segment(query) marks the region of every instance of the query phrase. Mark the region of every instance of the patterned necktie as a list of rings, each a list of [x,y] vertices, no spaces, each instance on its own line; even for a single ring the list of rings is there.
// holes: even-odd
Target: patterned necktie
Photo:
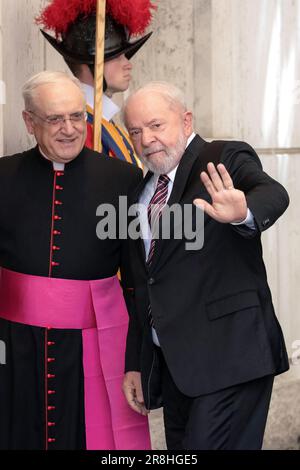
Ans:
[[[152,237],[148,256],[146,262],[147,266],[150,267],[152,262],[155,248],[156,238],[154,237],[155,231],[158,227],[159,219],[160,219],[162,210],[165,205],[167,200],[168,190],[168,184],[170,180],[167,175],[160,175],[158,180],[156,189],[149,203],[147,212],[149,225],[151,229],[152,233]],[[153,327],[153,320],[151,306],[149,303],[148,310],[149,325]]]
[[[152,261],[156,242],[155,233],[157,229],[162,210],[166,203],[168,192],[168,184],[170,180],[167,175],[160,175],[158,179],[157,186],[155,191],[149,203],[147,212],[149,225],[152,233],[152,237],[149,252],[147,259],[147,263],[148,267],[150,266]]]

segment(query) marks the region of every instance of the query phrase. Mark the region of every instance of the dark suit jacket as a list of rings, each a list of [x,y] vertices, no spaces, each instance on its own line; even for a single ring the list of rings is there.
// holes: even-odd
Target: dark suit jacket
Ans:
[[[203,248],[195,251],[185,251],[185,239],[158,240],[150,270],[146,266],[142,239],[131,243],[135,288],[136,314],[131,317],[127,342],[126,370],[141,370],[146,407],[160,406],[158,383],[155,372],[157,367],[155,350],[147,317],[148,305],[150,301],[155,325],[163,353],[172,376],[180,391],[191,397],[209,393],[270,374],[278,374],[288,369],[288,360],[281,330],[275,315],[262,256],[260,233],[272,225],[288,206],[289,198],[284,188],[265,173],[255,152],[248,144],[241,142],[224,142],[221,158],[232,178],[235,187],[245,192],[249,208],[254,216],[257,227],[256,232],[226,224],[219,223],[205,215],[204,238]],[[187,148],[178,167],[172,192],[168,204],[191,204],[195,197],[210,198],[199,178],[200,172],[205,169],[203,156],[211,147],[197,135]],[[152,174],[148,174],[136,193],[137,199]],[[198,209],[193,207],[193,217]]]

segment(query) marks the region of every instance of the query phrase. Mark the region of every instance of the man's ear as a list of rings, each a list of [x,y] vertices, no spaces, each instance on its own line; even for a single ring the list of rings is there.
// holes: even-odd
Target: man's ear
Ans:
[[[29,112],[25,110],[22,112],[22,116],[26,126],[27,130],[29,134],[34,135],[34,130],[33,121],[31,116]]]
[[[191,111],[185,111],[183,115],[184,131],[186,136],[189,137],[193,131],[193,115]]]

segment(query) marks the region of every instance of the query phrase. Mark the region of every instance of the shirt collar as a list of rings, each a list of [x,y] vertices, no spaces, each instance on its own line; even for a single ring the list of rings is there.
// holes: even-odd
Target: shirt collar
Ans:
[[[186,148],[188,147],[188,146],[194,138],[196,136],[195,132],[192,132],[192,133],[189,137],[187,141]]]
[[[108,121],[110,121],[120,110],[120,109],[108,96],[103,93],[102,98],[102,114],[104,118]],[[93,109],[94,107],[94,89],[95,88],[90,85],[83,83],[81,83],[83,91],[84,91],[87,104],[87,105]]]

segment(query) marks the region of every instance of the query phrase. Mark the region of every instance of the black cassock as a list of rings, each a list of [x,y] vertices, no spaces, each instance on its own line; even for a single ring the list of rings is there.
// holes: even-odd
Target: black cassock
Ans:
[[[130,284],[126,243],[119,240],[99,240],[96,235],[96,226],[100,219],[96,215],[96,208],[103,203],[109,203],[116,207],[117,215],[120,194],[126,196],[141,178],[141,171],[131,165],[103,156],[84,148],[77,158],[65,165],[64,171],[54,171],[52,163],[44,158],[36,147],[24,153],[0,159],[0,266],[21,273],[56,278],[86,280],[102,279],[115,275],[121,266],[123,288]],[[0,339],[5,346],[5,364],[0,364],[0,449],[85,449],[84,391],[82,360],[82,330],[63,330],[35,327],[0,319]]]

